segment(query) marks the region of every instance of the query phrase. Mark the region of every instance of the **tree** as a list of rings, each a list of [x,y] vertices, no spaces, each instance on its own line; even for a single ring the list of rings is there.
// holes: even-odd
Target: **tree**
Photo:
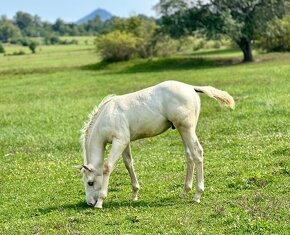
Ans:
[[[93,35],[97,33],[95,32],[99,32],[101,28],[103,23],[102,22],[99,16],[98,16],[94,19],[87,22],[89,23],[85,24],[85,27],[86,31]]]
[[[0,21],[0,41],[4,42],[8,42],[9,40],[14,38],[22,36],[21,35],[21,33],[18,27],[12,22],[8,20],[3,20],[5,21]]]
[[[282,19],[277,19],[272,21],[268,23],[268,26],[264,33],[262,33],[258,40],[256,44],[261,48],[267,51],[290,51],[290,14],[288,14]]]
[[[18,29],[23,30],[28,27],[32,25],[33,21],[33,16],[32,16],[28,13],[23,12],[19,11],[20,12],[17,12],[14,18],[16,25],[20,28]]]
[[[64,35],[67,31],[67,26],[63,20],[59,19],[57,19],[55,23],[52,26],[53,31],[54,31],[60,34],[60,35]]]
[[[232,1],[224,0],[196,1],[180,0],[160,0],[160,1],[156,8],[162,16],[161,22],[165,30],[175,37],[193,33],[192,32],[197,30],[204,31],[206,35],[212,37],[214,36],[225,35],[232,39],[239,47],[242,51],[244,56],[243,61],[248,62],[253,60],[252,49],[252,43],[257,37],[266,27],[267,22],[277,17],[280,18],[289,10],[289,0],[230,0]]]

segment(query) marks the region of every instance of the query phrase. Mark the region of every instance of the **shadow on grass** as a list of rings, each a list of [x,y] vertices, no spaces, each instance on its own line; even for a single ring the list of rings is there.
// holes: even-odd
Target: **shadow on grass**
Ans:
[[[155,201],[146,201],[142,200],[134,201],[134,202],[129,200],[117,201],[108,201],[104,202],[103,209],[108,209],[127,208],[129,207],[134,208],[138,208],[159,207],[171,207],[176,205],[176,198],[170,197],[172,198],[160,198]],[[68,204],[43,208],[38,208],[37,211],[36,216],[48,214],[54,212],[61,212],[69,210],[80,211],[85,211],[94,209],[93,207],[89,207],[84,201],[81,201],[75,204]]]
[[[161,198],[157,199],[154,201],[147,201],[143,200],[133,201],[129,200],[119,201],[109,201],[104,203],[103,208],[106,209],[112,209],[128,207],[137,208],[159,207],[170,207],[176,205],[176,198],[170,197],[166,197],[168,198]]]
[[[183,70],[201,69],[232,65],[236,65],[240,63],[240,60],[236,58],[213,58],[191,57],[176,57],[172,58],[165,58],[141,59],[131,61],[123,62],[100,62],[95,64],[87,65],[80,68],[84,70],[96,71],[121,74],[124,73],[157,72]]]
[[[58,66],[60,67],[55,66],[57,67],[52,67],[34,68],[19,68],[4,70],[0,71],[0,76],[3,75],[3,76],[8,75],[23,75],[40,74],[49,74],[59,72],[70,71],[73,69],[78,69],[78,67],[76,66]]]
[[[37,215],[42,215],[49,214],[49,213],[57,211],[62,212],[68,210],[87,210],[91,208],[83,201],[81,201],[75,204],[68,204],[56,206],[52,206],[44,208],[38,208],[37,211]]]
[[[239,49],[231,48],[227,48],[225,49],[212,50],[204,51],[198,51],[193,53],[194,56],[218,56],[223,57],[223,55],[226,55],[235,53],[239,53],[240,51]]]

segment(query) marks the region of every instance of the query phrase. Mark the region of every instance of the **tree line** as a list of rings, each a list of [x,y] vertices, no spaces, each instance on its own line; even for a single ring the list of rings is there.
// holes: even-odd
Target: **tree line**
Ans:
[[[63,19],[58,19],[53,23],[42,21],[40,17],[36,15],[32,15],[26,12],[18,11],[12,19],[10,19],[5,16],[0,16],[0,41],[4,43],[8,42],[13,43],[17,42],[17,39],[25,37],[42,37],[44,38],[54,36],[95,36],[100,34],[104,34],[112,31],[115,26],[116,21],[118,21],[119,17],[114,17],[111,19],[104,22],[97,16],[95,19],[91,20],[84,24],[68,23],[62,20]],[[149,18],[145,16],[139,16],[145,18]]]

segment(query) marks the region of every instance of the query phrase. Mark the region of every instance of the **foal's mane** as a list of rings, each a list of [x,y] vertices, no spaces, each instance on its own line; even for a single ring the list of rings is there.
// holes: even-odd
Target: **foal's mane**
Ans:
[[[90,136],[92,128],[100,112],[102,107],[112,99],[115,95],[108,95],[97,105],[89,115],[88,117],[88,121],[86,122],[81,130],[81,135],[80,140],[82,147],[84,159],[84,163],[86,164],[86,144],[89,136]]]

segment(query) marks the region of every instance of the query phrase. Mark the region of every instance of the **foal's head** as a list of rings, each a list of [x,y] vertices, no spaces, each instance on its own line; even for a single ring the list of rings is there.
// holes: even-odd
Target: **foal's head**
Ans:
[[[98,199],[98,195],[101,188],[102,182],[102,176],[100,176],[96,174],[96,170],[94,168],[91,164],[87,164],[89,165],[84,165],[80,166],[80,169],[83,174],[82,180],[84,184],[86,195],[86,201],[88,205],[93,206],[95,205]]]

